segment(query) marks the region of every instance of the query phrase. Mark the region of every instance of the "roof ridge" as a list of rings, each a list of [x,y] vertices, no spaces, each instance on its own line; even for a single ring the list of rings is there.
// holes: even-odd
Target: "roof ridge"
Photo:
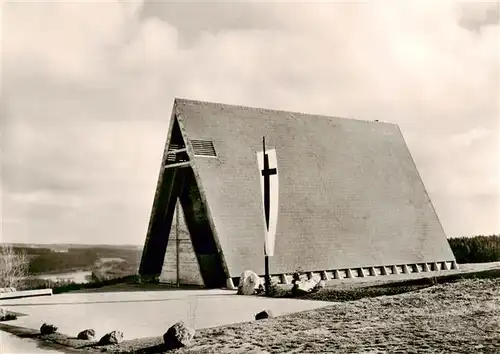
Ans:
[[[348,118],[336,116],[330,116],[322,114],[308,113],[293,111],[289,111],[277,109],[265,108],[232,104],[221,103],[217,102],[204,101],[189,99],[175,97],[174,104],[180,103],[195,104],[203,106],[214,106],[222,108],[236,108],[249,111],[253,111],[261,113],[283,113],[294,114],[304,116],[314,116],[319,118],[351,120],[359,122],[384,124],[397,125],[396,123],[374,120],[370,120],[355,118]]]

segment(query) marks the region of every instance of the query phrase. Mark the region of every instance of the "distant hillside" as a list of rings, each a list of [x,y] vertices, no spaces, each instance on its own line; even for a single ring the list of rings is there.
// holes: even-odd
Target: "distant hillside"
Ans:
[[[114,245],[100,244],[96,245],[86,244],[63,244],[65,243],[59,244],[45,244],[23,243],[7,243],[16,248],[34,248],[57,249],[61,249],[76,248],[80,249],[91,248],[99,248],[103,249],[107,248],[116,249],[138,249],[142,250],[143,245]]]
[[[103,262],[98,262],[102,259],[119,259],[124,261],[121,267],[124,271],[134,274],[137,270],[139,265],[142,253],[142,247],[127,245],[122,246],[106,245],[85,245],[63,244],[13,244],[13,248],[18,252],[25,252],[30,260],[29,267],[29,273],[32,275],[54,273],[62,273],[80,270],[94,270]]]

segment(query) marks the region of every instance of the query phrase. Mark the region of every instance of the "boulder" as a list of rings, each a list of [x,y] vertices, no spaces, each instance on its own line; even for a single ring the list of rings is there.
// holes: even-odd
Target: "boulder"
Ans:
[[[0,321],[7,321],[16,320],[17,318],[17,316],[16,315],[11,313],[7,313],[6,315],[0,317]]]
[[[77,338],[77,339],[88,340],[93,340],[95,336],[95,331],[92,329],[87,329],[78,333]]]
[[[316,292],[320,290],[326,286],[326,282],[324,280],[320,280],[313,288],[311,291],[314,292]]]
[[[57,332],[58,327],[55,326],[50,324],[44,323],[40,328],[40,333],[43,335],[53,334],[53,333]]]
[[[240,276],[238,287],[238,295],[253,295],[259,291],[261,291],[263,288],[262,280],[260,278],[256,273],[250,270],[245,270]]]
[[[298,282],[293,284],[292,292],[292,296],[301,296],[309,293],[310,291],[305,288],[301,282]]]
[[[324,280],[320,280],[317,284],[315,288],[318,290],[324,288],[326,285],[326,281]]]
[[[320,276],[316,274],[310,279],[302,281],[294,279],[293,283],[292,294],[296,296],[298,296],[306,294],[311,292],[316,289],[317,289],[319,283],[322,281]]]
[[[255,290],[255,294],[260,295],[265,293],[265,286],[261,279],[260,282],[259,286]]]
[[[163,336],[164,344],[167,349],[172,349],[184,347],[190,345],[195,334],[195,330],[186,326],[182,321],[176,323],[168,329],[168,330]]]
[[[273,315],[271,311],[266,309],[260,312],[255,315],[255,320],[265,319],[273,317]]]
[[[119,331],[113,331],[111,332],[106,334],[99,340],[98,344],[101,345],[117,344],[121,342],[123,339],[123,332]]]
[[[321,276],[318,274],[314,274],[311,279],[308,280],[308,281],[313,283],[316,284],[320,282],[321,280]]]
[[[16,320],[17,318],[16,314],[10,313],[6,310],[2,308],[0,308],[0,321],[5,321]]]

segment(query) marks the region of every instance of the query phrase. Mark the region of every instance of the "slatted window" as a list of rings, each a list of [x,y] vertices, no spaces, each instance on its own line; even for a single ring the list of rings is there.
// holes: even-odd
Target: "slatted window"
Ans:
[[[214,146],[213,141],[207,140],[191,140],[191,144],[192,144],[195,156],[216,157],[216,152]]]
[[[175,162],[176,160],[176,154],[174,153],[171,153],[167,154],[167,161],[170,162]],[[179,149],[184,146],[177,144],[170,144],[168,151],[173,151]]]
[[[179,144],[171,143],[168,150],[171,151],[180,149],[184,147],[184,145],[183,144]]]
[[[168,150],[167,159],[167,164],[171,163],[175,163],[189,161],[189,158],[186,151],[180,151],[178,151],[183,149],[185,150],[185,146],[184,143],[179,144],[173,143],[171,143]]]

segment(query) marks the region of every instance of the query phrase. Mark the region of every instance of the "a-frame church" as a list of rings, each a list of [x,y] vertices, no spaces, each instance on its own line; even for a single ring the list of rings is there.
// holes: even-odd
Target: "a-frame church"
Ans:
[[[166,144],[139,272],[143,277],[157,277],[164,282],[219,287],[236,285],[241,272],[248,269],[264,276],[264,224],[260,181],[256,153],[262,149],[262,136],[266,137],[267,145],[275,149],[279,168],[279,209],[274,256],[270,258],[270,275],[280,282],[289,282],[293,273],[298,271],[308,277],[317,272],[325,280],[447,270],[457,266],[444,232],[399,128],[396,124],[340,118],[179,99],[175,99]]]

